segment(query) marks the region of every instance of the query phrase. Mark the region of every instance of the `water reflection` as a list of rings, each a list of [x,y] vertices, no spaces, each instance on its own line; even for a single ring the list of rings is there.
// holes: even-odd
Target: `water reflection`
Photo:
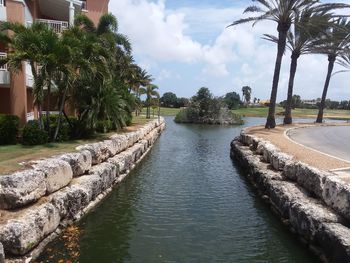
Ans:
[[[287,262],[311,262],[315,260],[308,250],[300,244],[296,237],[292,235],[272,213],[267,205],[258,197],[242,173],[230,159],[229,154],[230,141],[239,134],[242,127],[227,127],[175,124],[168,117],[166,130],[149,154],[122,184],[98,207],[77,225],[83,231],[79,239],[80,249],[79,262]],[[247,118],[245,126],[265,123],[263,118]],[[49,247],[61,251],[65,251],[58,240]],[[40,260],[48,260],[46,254]]]

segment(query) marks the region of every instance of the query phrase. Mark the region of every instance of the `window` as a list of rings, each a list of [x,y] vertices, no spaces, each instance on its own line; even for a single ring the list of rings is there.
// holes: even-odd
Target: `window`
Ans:
[[[87,1],[86,0],[82,0],[82,7],[81,5],[82,10],[87,10]],[[0,0],[0,1],[1,1],[2,0]]]

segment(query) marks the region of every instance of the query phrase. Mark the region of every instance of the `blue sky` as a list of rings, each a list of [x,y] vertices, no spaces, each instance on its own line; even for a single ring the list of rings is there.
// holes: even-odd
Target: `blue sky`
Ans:
[[[276,50],[275,45],[261,39],[262,33],[276,34],[275,23],[261,23],[253,28],[249,24],[233,28],[225,28],[229,23],[242,17],[243,8],[252,3],[246,0],[111,0],[110,5],[110,11],[117,16],[119,23],[119,31],[129,36],[133,45],[135,60],[155,78],[154,82],[160,87],[161,94],[168,91],[174,92],[179,96],[191,97],[202,86],[208,87],[215,95],[220,96],[227,92],[234,91],[241,93],[241,87],[247,85],[252,86],[253,96],[264,100],[269,98]],[[320,97],[327,68],[327,57],[320,55],[301,57],[295,85],[295,93],[300,94],[305,100]],[[334,76],[329,93],[330,98],[339,100],[344,99],[350,100],[350,73],[343,73]],[[278,100],[286,98],[290,57],[288,52],[284,58],[281,76]]]

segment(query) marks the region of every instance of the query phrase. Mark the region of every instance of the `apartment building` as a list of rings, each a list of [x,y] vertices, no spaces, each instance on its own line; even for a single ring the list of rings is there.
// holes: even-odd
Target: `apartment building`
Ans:
[[[83,13],[89,17],[96,24],[102,15],[108,12],[108,8],[109,0],[87,0],[83,1],[79,0],[0,0],[0,21],[20,22],[25,25],[29,25],[35,21],[39,21],[46,24],[56,32],[60,33],[74,23],[74,18],[76,14]],[[19,116],[23,124],[24,123],[37,117],[37,113],[34,106],[33,101],[32,89],[34,82],[29,65],[24,61],[20,72],[16,73],[9,72],[6,66],[0,67],[0,114],[11,114]],[[0,56],[6,56],[6,47],[0,44]]]

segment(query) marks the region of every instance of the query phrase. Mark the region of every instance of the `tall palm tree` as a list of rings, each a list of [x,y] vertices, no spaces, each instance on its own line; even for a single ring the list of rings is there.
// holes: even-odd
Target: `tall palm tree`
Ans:
[[[295,15],[295,21],[287,35],[287,41],[286,46],[291,52],[290,74],[289,77],[287,98],[285,110],[284,124],[292,124],[292,106],[294,83],[296,73],[299,59],[301,55],[313,53],[313,49],[318,41],[316,37],[324,35],[326,29],[330,26],[333,15],[326,11],[318,11],[313,8],[306,8]],[[278,38],[274,36],[265,34],[264,38],[276,43],[278,42]]]
[[[242,88],[242,92],[244,100],[246,105],[248,105],[249,101],[250,103],[251,97],[251,91],[252,91],[250,87],[249,86],[245,86],[243,87]]]
[[[42,120],[41,116],[42,108],[45,96],[44,88],[47,83],[47,73],[45,69],[38,70],[37,65],[41,65],[48,62],[44,60],[49,58],[48,51],[52,48],[49,46],[57,41],[57,36],[53,33],[52,29],[48,28],[47,25],[40,23],[34,23],[28,27],[18,23],[8,22],[2,22],[0,28],[1,34],[0,41],[8,46],[8,54],[6,58],[0,62],[2,64],[7,63],[11,71],[16,72],[22,68],[22,64],[25,60],[29,63],[34,81],[33,93],[34,95],[34,103],[38,108],[39,113],[40,125],[42,128]],[[7,35],[8,30],[14,33],[11,37]]]
[[[260,5],[251,5],[243,12],[246,13],[254,12],[260,14],[257,16],[245,18],[235,21],[229,26],[233,26],[245,23],[252,22],[254,26],[258,22],[266,20],[272,21],[277,23],[278,38],[277,45],[277,53],[271,92],[269,110],[265,127],[268,128],[275,128],[276,124],[275,119],[275,111],[278,87],[282,60],[285,50],[287,38],[287,34],[291,26],[295,21],[296,14],[306,8],[311,8],[320,2],[317,0],[252,0]],[[318,6],[319,10],[330,10],[334,8],[348,7],[344,4],[324,4]]]
[[[146,108],[147,106],[146,118],[148,118],[149,120],[151,113],[150,115],[150,110],[151,106],[152,98],[157,97],[155,98],[159,98],[160,96],[158,92],[157,93],[158,86],[151,84],[150,84],[145,87],[140,88],[140,94],[145,94],[146,96]]]
[[[122,71],[121,62],[127,61],[130,56],[131,48],[129,41],[125,36],[117,32],[118,26],[116,18],[109,14],[101,17],[98,25],[96,28],[91,20],[85,16],[78,16],[75,21],[75,26],[84,30],[84,49],[83,53],[85,60],[89,62],[89,67],[79,68],[79,77],[73,89],[73,101],[76,109],[78,109],[78,115],[80,123],[92,130],[96,127],[98,121],[112,121],[115,127],[122,127],[126,125],[126,120],[131,114],[131,108],[127,104],[132,102],[132,98],[129,93],[125,91],[125,87],[120,78],[123,76]]]
[[[326,79],[324,85],[321,101],[319,106],[319,110],[316,122],[321,123],[323,122],[324,108],[325,108],[327,95],[330,82],[333,72],[335,62],[343,55],[349,53],[350,47],[350,21],[345,18],[340,18],[335,21],[333,26],[331,26],[324,37],[320,38],[319,42],[314,49],[315,53],[323,54],[327,55],[328,59],[328,67]]]

